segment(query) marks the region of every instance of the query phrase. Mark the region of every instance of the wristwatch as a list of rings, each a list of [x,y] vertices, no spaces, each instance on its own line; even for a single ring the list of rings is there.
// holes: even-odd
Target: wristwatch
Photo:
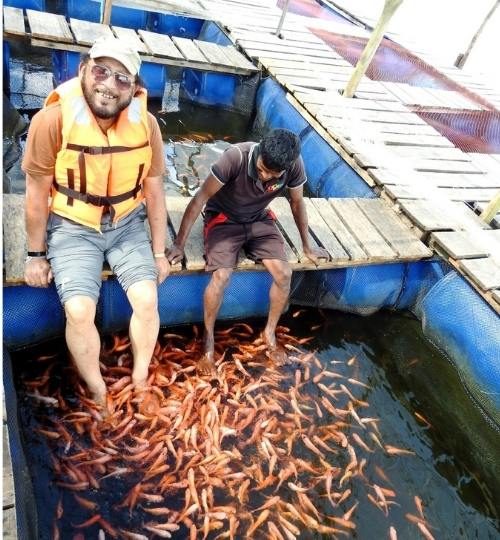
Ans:
[[[45,251],[28,251],[27,254],[25,261],[25,263],[30,261],[31,259],[38,258],[45,258],[47,254],[47,252]]]

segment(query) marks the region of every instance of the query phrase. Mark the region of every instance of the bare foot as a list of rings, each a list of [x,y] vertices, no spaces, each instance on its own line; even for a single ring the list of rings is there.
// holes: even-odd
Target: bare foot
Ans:
[[[263,331],[261,335],[262,340],[268,347],[265,353],[268,358],[277,366],[285,365],[289,363],[288,355],[284,347],[277,343],[276,338],[274,334],[270,335]]]
[[[281,366],[286,365],[290,363],[286,350],[280,345],[276,345],[275,347],[269,347],[266,352],[266,356],[277,366]]]
[[[206,352],[199,360],[197,366],[197,371],[200,376],[209,376],[215,379],[217,375],[216,368],[213,356],[213,352]]]
[[[110,411],[107,405],[107,396],[106,391],[101,392],[91,392],[91,398],[94,402],[99,410],[100,414],[103,419],[110,415]]]

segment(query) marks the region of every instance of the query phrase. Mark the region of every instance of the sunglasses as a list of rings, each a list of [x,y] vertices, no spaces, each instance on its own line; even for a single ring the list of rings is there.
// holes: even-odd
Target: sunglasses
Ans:
[[[94,78],[97,82],[103,82],[109,78],[109,77],[113,76],[117,87],[121,90],[127,90],[131,87],[134,82],[134,78],[119,72],[115,72],[105,66],[97,64],[93,64],[91,68],[91,73]]]

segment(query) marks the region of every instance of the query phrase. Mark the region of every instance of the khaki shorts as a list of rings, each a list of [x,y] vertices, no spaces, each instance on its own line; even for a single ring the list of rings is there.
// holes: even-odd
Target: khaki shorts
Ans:
[[[112,271],[125,291],[133,284],[141,280],[157,280],[157,271],[144,221],[146,217],[145,206],[141,205],[114,226],[111,222],[110,214],[104,214],[100,232],[52,213],[49,216],[47,231],[48,260],[51,266],[58,294],[63,305],[72,296],[80,295],[91,297],[97,304],[102,280],[103,261],[107,261]]]
[[[211,271],[221,268],[233,268],[237,266],[239,252],[242,248],[248,258],[257,262],[267,259],[275,259],[287,261],[284,246],[284,239],[271,215],[266,219],[252,223],[237,223],[230,221],[223,213],[207,218],[204,229],[206,270]]]

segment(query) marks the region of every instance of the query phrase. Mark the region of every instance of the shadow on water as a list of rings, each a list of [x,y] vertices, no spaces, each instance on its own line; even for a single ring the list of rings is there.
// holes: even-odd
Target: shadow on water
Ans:
[[[374,418],[380,443],[412,451],[412,455],[391,455],[378,449],[374,439],[365,438],[371,452],[356,447],[358,459],[365,458],[364,479],[348,484],[352,491],[348,504],[339,506],[340,516],[358,500],[358,506],[352,518],[355,526],[349,536],[362,539],[387,538],[389,526],[394,526],[400,539],[422,538],[415,523],[409,521],[408,514],[418,516],[414,496],[421,498],[428,527],[435,538],[451,539],[462,538],[495,539],[500,537],[498,530],[499,463],[498,434],[480,414],[465,394],[456,373],[447,360],[425,340],[417,321],[402,315],[384,312],[365,318],[333,311],[291,310],[281,321],[297,339],[313,336],[312,340],[301,348],[315,352],[323,367],[340,375],[357,399],[367,402],[368,406],[357,411],[364,418]],[[37,504],[41,538],[49,538],[56,504],[62,495],[65,511],[61,523],[62,538],[74,538],[78,531],[83,534],[78,538],[97,538],[98,525],[78,530],[70,525],[84,522],[91,515],[76,504],[72,493],[56,486],[49,446],[35,429],[51,423],[51,411],[28,396],[24,382],[41,376],[48,366],[47,362],[36,362],[37,357],[64,349],[62,343],[53,343],[40,350],[13,355],[20,421]],[[130,514],[127,510],[117,513],[115,506],[139,480],[139,476],[119,480],[111,478],[101,482],[101,489],[78,493],[99,503],[99,514],[115,526],[138,530],[145,517],[139,506]],[[72,408],[77,406],[74,390],[76,376],[67,368],[65,354],[57,353],[50,376]],[[369,499],[375,483],[396,493],[387,515]],[[318,485],[307,492],[320,512],[327,514],[332,511]],[[300,389],[303,394],[318,399],[321,391],[310,381]],[[294,454],[313,463],[318,462],[306,449],[294,446]],[[367,433],[352,421],[344,430],[347,436]],[[262,492],[253,492],[247,505],[254,508],[263,503]],[[299,538],[328,538],[303,526]],[[297,365],[281,367],[280,372],[293,380]],[[183,506],[179,500],[166,497],[164,505],[174,509]],[[330,459],[331,466],[346,466],[341,455]],[[192,328],[182,328],[175,331],[192,340]],[[248,321],[257,333],[265,323],[261,320]],[[189,532],[183,527],[173,537],[185,538]],[[317,420],[318,425],[331,422],[333,418],[327,416]],[[225,504],[232,503],[228,493],[222,495]],[[250,373],[257,379],[260,373],[249,367]],[[244,459],[255,460],[255,456],[245,454]],[[79,443],[92,446],[89,439]],[[223,529],[209,536],[214,539]]]

